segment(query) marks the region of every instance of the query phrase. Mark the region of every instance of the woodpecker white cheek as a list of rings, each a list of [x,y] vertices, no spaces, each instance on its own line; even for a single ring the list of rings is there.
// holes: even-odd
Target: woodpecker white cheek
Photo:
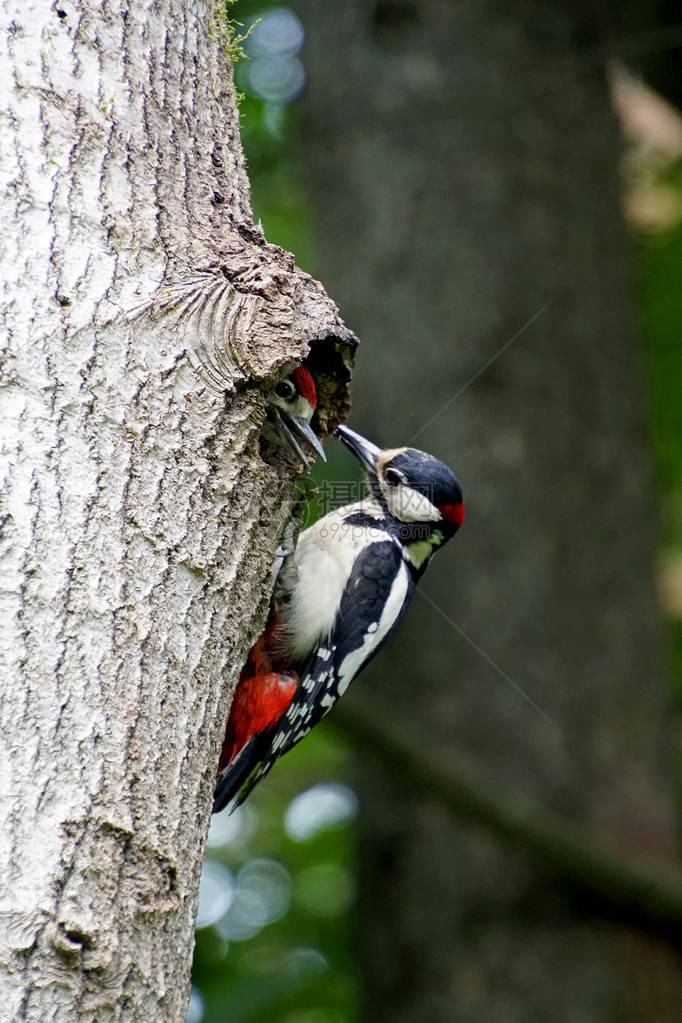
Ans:
[[[389,510],[400,522],[437,522],[443,520],[440,512],[427,497],[408,486],[404,485],[392,488],[388,487],[385,490]]]

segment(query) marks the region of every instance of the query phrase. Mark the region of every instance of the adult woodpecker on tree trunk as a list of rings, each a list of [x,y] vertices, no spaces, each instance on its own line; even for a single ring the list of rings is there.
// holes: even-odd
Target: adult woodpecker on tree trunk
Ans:
[[[295,550],[284,561],[277,580],[266,628],[252,649],[241,675],[229,715],[212,809],[217,813],[231,801],[239,805],[279,758],[304,737],[329,710],[396,627],[413,594],[415,586],[433,553],[451,538],[465,519],[461,488],[452,471],[435,457],[410,447],[382,450],[345,426],[338,427],[339,437],[363,464],[371,493],[363,500],[328,513],[300,535]]]

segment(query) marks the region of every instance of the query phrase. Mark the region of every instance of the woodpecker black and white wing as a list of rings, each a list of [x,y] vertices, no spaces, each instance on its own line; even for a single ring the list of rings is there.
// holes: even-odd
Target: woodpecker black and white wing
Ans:
[[[240,785],[235,804],[239,806],[280,757],[300,741],[328,712],[356,676],[378,651],[400,619],[412,595],[414,583],[397,543],[388,539],[370,544],[363,548],[356,559],[344,590],[331,633],[315,649],[301,668],[299,686],[289,706],[272,731],[265,752],[259,742],[244,759],[241,752],[235,763],[241,761],[235,773]],[[254,769],[246,775],[247,763]],[[226,803],[223,790],[222,806]]]

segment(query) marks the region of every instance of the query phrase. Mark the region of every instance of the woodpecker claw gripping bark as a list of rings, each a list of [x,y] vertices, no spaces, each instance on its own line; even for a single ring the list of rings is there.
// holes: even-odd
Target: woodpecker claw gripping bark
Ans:
[[[239,680],[228,721],[214,797],[214,813],[228,805],[239,806],[282,755],[302,739],[326,714],[398,624],[432,555],[454,535],[465,519],[461,488],[451,469],[434,457],[410,447],[382,450],[343,425],[337,429],[341,440],[364,465],[370,493],[365,499],[328,513],[300,535],[294,551],[285,559],[278,576],[266,629],[253,647]]]

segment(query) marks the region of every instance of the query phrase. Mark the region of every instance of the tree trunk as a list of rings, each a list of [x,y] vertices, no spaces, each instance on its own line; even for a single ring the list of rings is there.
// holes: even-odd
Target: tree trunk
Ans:
[[[319,270],[368,344],[352,424],[381,445],[413,444],[438,454],[461,474],[468,514],[463,531],[430,568],[400,631],[360,682],[375,719],[401,714],[419,743],[445,756],[454,747],[477,765],[498,797],[528,796],[626,852],[674,857],[670,713],[671,695],[662,671],[662,637],[652,584],[653,505],[625,234],[618,214],[618,139],[599,58],[605,42],[582,5],[484,9],[472,3],[353,0],[331,12],[304,2],[309,80],[304,134],[309,182],[317,199]],[[396,764],[375,762],[362,751],[359,922],[367,1018],[410,1023],[552,1020],[678,1020],[680,1000],[679,964],[663,943],[589,915],[603,907],[582,904],[484,831],[453,823],[430,792],[407,786]]]
[[[233,682],[267,606],[269,566],[292,507],[294,466],[263,462],[257,442],[264,411],[262,383],[310,351],[318,376],[320,431],[331,429],[343,413],[353,340],[321,286],[296,269],[289,254],[267,244],[252,222],[223,15],[196,0],[31,5],[6,1],[2,21],[3,72],[0,87],[0,412],[1,692],[0,963],[3,1018],[21,1021],[182,1021],[186,1010],[198,884],[217,758]]]

